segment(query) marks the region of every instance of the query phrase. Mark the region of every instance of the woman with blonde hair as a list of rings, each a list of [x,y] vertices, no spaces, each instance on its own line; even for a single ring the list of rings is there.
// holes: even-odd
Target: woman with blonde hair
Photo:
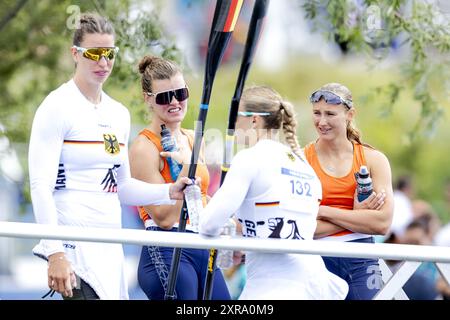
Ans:
[[[236,136],[238,143],[248,142],[250,147],[237,153],[232,161],[230,169],[221,187],[212,198],[202,213],[200,221],[200,234],[215,236],[221,233],[221,228],[234,212],[242,227],[242,232],[245,237],[288,239],[295,241],[312,240],[316,226],[316,217],[321,196],[321,186],[319,180],[301,152],[296,135],[296,123],[293,105],[284,99],[275,91],[269,87],[258,86],[245,89],[241,99],[236,127]],[[344,299],[348,289],[345,281],[327,271],[321,257],[316,255],[251,252],[246,252],[247,280],[240,299]],[[280,129],[282,131],[287,145],[278,141]]]
[[[356,113],[351,93],[349,89],[339,83],[328,83],[312,93],[310,97],[313,114],[313,122],[319,137],[316,141],[307,145],[304,150],[307,160],[314,169],[322,184],[323,197],[319,208],[317,228],[315,232],[315,238],[330,241],[374,243],[373,235],[385,235],[388,231],[391,224],[393,211],[393,195],[390,164],[387,158],[384,154],[370,146],[361,142],[359,131],[355,128],[353,121]],[[323,257],[327,268],[335,274],[346,280],[349,285],[349,292],[347,299],[353,300],[366,299],[372,299],[381,287],[382,281],[378,263],[376,259]],[[373,182],[373,192],[366,200],[359,202],[357,198],[355,174],[363,165],[367,167]]]

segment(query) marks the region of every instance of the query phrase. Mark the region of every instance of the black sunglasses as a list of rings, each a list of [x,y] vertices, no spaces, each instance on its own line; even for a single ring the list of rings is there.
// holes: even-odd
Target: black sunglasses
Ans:
[[[310,102],[315,103],[319,102],[322,98],[324,99],[326,103],[336,105],[343,104],[349,108],[349,109],[352,108],[352,101],[350,100],[346,100],[341,97],[333,92],[325,90],[318,90],[313,93],[310,97]]]
[[[187,87],[183,87],[185,88],[182,88],[171,90],[155,93],[147,92],[145,93],[149,96],[155,96],[155,102],[160,105],[165,105],[170,103],[173,97],[175,97],[179,103],[185,100],[189,97],[189,92]]]

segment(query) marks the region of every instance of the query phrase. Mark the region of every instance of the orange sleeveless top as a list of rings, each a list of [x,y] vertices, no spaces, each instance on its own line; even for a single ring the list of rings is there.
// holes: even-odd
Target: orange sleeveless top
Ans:
[[[315,143],[310,143],[303,149],[308,162],[313,168],[320,180],[322,185],[322,198],[321,205],[334,207],[342,209],[353,210],[354,194],[356,187],[355,173],[359,171],[361,165],[366,165],[363,146],[360,144],[353,143],[353,162],[351,170],[346,176],[338,178],[331,176],[324,171],[321,166],[315,149]],[[347,230],[331,235],[334,236],[340,236],[353,233],[352,231]]]
[[[203,205],[206,205],[206,197],[209,184],[209,173],[206,165],[198,163],[196,171],[196,176],[201,178],[201,188],[203,203]],[[159,152],[163,151],[161,144],[161,137],[158,135],[147,129],[143,129],[139,134],[144,136],[154,144],[157,148]],[[159,171],[163,177],[165,182],[168,183],[174,182],[171,176],[170,171],[169,165],[166,158],[162,158],[163,162],[163,168]],[[181,128],[182,133],[187,136],[191,150],[192,150],[193,146],[193,134],[192,130],[188,130]],[[140,217],[144,222],[150,218],[144,207],[139,206],[138,208]]]

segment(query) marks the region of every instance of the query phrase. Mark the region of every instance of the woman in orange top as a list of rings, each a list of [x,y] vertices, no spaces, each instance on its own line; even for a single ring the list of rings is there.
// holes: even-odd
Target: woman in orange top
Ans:
[[[165,183],[173,181],[166,156],[171,155],[178,163],[183,165],[179,176],[187,176],[193,143],[193,131],[181,128],[181,123],[185,116],[187,109],[187,100],[189,92],[180,68],[172,62],[155,56],[145,56],[139,64],[139,70],[142,76],[141,81],[144,99],[152,113],[152,119],[148,127],[141,131],[139,135],[134,141],[130,149],[130,161],[131,173],[134,178],[153,183]],[[138,280],[141,287],[150,300],[163,300],[167,289],[167,281],[172,258],[173,248],[150,246],[143,246],[138,271]],[[209,250],[191,249],[183,249],[175,291],[177,299],[186,300],[196,300],[202,297],[204,282],[206,275],[209,254]],[[177,231],[182,201],[178,201],[175,206],[164,205],[139,207],[140,215],[147,230],[170,231]],[[179,148],[178,152],[164,153],[161,144],[161,125],[165,125],[169,129]],[[217,270],[214,284],[213,299],[231,299],[221,272]],[[209,176],[207,168],[201,161],[197,166],[196,176],[201,178],[201,188],[205,205],[206,203],[206,193],[209,182]],[[192,226],[188,223],[186,227],[186,232],[194,232]]]
[[[374,243],[373,235],[383,235],[387,233],[391,224],[393,209],[393,196],[390,163],[384,154],[368,145],[361,143],[360,134],[355,128],[352,122],[355,115],[351,92],[345,86],[335,83],[331,83],[323,86],[311,95],[310,100],[313,105],[313,121],[319,137],[316,141],[309,144],[305,147],[305,155],[321,181],[323,195],[318,215],[318,223],[314,238],[322,240],[361,242]],[[347,296],[348,300],[372,299],[381,287],[382,280],[377,260],[371,259],[328,257],[324,257],[324,262],[329,270],[347,281],[349,285],[349,292]],[[374,192],[365,200],[359,203],[356,194],[356,182],[354,174],[359,171],[361,165],[366,165],[372,178]]]

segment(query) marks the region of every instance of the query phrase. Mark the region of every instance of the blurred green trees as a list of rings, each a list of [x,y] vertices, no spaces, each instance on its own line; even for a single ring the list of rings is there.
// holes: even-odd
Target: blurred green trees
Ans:
[[[112,1],[100,0],[84,1],[62,0],[58,1],[48,0],[5,0],[0,3],[0,90],[2,97],[0,101],[0,122],[5,126],[8,137],[14,142],[27,142],[31,125],[35,110],[46,95],[62,83],[70,78],[74,68],[69,49],[72,44],[72,36],[80,12],[96,12],[109,18],[116,28],[117,38],[116,44],[120,47],[120,53],[115,64],[114,76],[108,81],[107,86],[126,88],[137,81],[137,61],[151,50],[166,57],[177,59],[178,52],[172,42],[163,33],[157,10],[140,10],[146,2],[141,0],[128,0]],[[158,6],[160,1],[154,1],[150,6]]]
[[[117,96],[116,92],[129,92],[123,101],[134,110],[140,97],[137,93],[133,95],[128,90],[130,86],[134,88],[138,81],[137,62],[146,54],[152,52],[175,60],[179,59],[179,53],[172,40],[163,33],[161,22],[158,16],[160,1],[128,0],[112,1],[100,0],[80,1],[68,0],[2,0],[0,4],[0,72],[0,136],[5,134],[18,152],[21,163],[27,173],[27,155],[28,143],[32,122],[36,109],[48,93],[70,79],[74,69],[74,64],[70,54],[73,32],[76,27],[80,12],[96,12],[110,19],[115,27],[116,35],[116,45],[120,47],[120,53],[115,63],[114,75],[106,84],[106,89],[113,97]],[[29,201],[28,179],[26,177],[24,187],[25,198]],[[145,5],[147,10],[141,10]]]
[[[368,84],[375,73],[377,66],[401,52],[401,62],[394,64],[390,70],[392,78],[377,85],[367,86],[359,92],[361,96],[360,103],[362,107],[376,108],[378,114],[376,119],[363,119],[361,127],[364,133],[380,143],[376,146],[386,152],[391,161],[394,179],[402,174],[409,174],[413,176],[418,196],[432,202],[445,222],[450,219],[449,209],[443,199],[445,181],[450,175],[448,145],[449,134],[445,110],[450,108],[450,12],[444,12],[444,1],[396,0],[331,1],[327,0],[304,0],[302,4],[306,18],[312,22],[314,29],[324,34],[329,41],[337,43],[344,54],[352,56],[364,54],[373,60],[368,63],[366,79],[362,81]]]
[[[313,21],[315,29],[322,31],[330,41],[336,41],[344,52],[365,53],[380,61],[390,56],[391,51],[396,50],[403,46],[408,46],[410,50],[400,67],[401,77],[399,82],[392,82],[384,87],[377,88],[376,96],[386,95],[388,99],[387,104],[384,108],[385,113],[391,113],[402,90],[409,88],[413,90],[413,97],[421,105],[421,115],[414,129],[410,133],[410,138],[414,139],[416,133],[423,134],[430,136],[435,132],[436,126],[442,117],[444,107],[439,100],[448,99],[450,91],[450,23],[449,19],[450,11],[447,16],[440,8],[437,3],[415,0],[377,0],[353,1],[305,0],[303,6],[307,18]]]

